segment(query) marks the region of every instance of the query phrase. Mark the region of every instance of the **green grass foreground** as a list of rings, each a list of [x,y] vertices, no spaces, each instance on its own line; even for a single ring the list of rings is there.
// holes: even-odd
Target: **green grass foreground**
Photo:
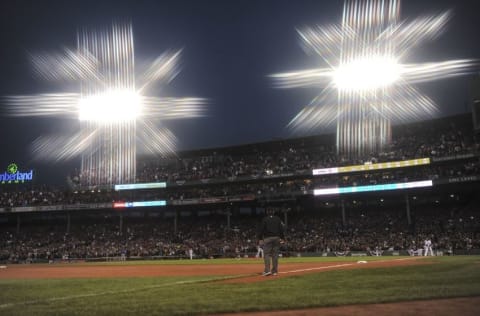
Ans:
[[[427,258],[433,264],[413,266],[328,271],[278,278],[270,278],[264,282],[232,284],[226,284],[213,281],[224,279],[218,276],[184,277],[152,277],[93,279],[47,279],[25,280],[0,280],[0,315],[201,315],[218,313],[294,309],[315,307],[402,301],[424,299],[475,296],[480,296],[480,256],[457,256]],[[187,263],[202,264],[233,264],[250,262],[247,260],[195,260]],[[314,261],[323,262],[332,260],[328,258],[290,258],[281,260],[280,265],[285,262]],[[391,257],[381,258],[334,258],[334,261],[380,260],[395,259]],[[134,263],[137,264],[175,264],[171,261],[163,262]],[[258,261],[250,261],[258,265]]]

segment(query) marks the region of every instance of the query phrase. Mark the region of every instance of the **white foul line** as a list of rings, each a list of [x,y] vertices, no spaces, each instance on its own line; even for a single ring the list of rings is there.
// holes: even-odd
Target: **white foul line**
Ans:
[[[358,263],[345,263],[343,264],[338,264],[327,266],[316,267],[301,269],[279,272],[279,274],[284,274],[295,273],[312,271],[321,270],[340,267],[351,266],[356,264]],[[391,260],[381,260],[369,261],[372,263],[383,262],[387,262],[400,261],[407,260],[420,259],[418,258],[419,257],[415,258],[407,257],[409,258],[400,258]]]
[[[353,265],[353,263],[346,263],[344,264],[339,264],[328,266],[317,267],[301,269],[279,272],[281,274],[296,273],[301,272],[305,272],[319,270],[327,269],[332,268],[340,267],[349,266]]]
[[[209,278],[197,280],[191,280],[179,281],[171,283],[162,284],[143,287],[139,288],[134,288],[115,291],[107,291],[95,293],[91,293],[68,296],[60,297],[54,297],[41,300],[34,300],[16,303],[12,303],[0,304],[0,309],[3,309],[23,305],[30,305],[42,303],[46,303],[65,300],[77,299],[82,298],[116,294],[123,293],[127,293],[139,291],[149,289],[160,288],[168,286],[186,284],[202,283],[203,282],[216,281],[224,279],[238,278],[238,275],[233,277],[219,277]],[[345,263],[343,264],[338,264],[327,266],[309,268],[293,270],[289,271],[279,272],[280,274],[284,274],[304,272],[334,268],[339,267],[350,266],[358,263]],[[396,261],[418,259],[422,257],[402,258],[391,260],[383,260],[371,261],[372,263],[379,262],[387,262]]]
[[[195,280],[188,280],[162,284],[141,287],[139,288],[133,288],[121,290],[111,291],[107,291],[94,293],[90,293],[75,295],[60,297],[55,297],[37,300],[25,301],[24,302],[12,303],[0,304],[0,310],[2,309],[24,305],[30,305],[48,303],[52,302],[92,297],[108,295],[113,295],[123,293],[128,293],[146,290],[151,289],[167,287],[174,285],[178,285],[191,284],[214,281],[232,278],[230,277],[213,277],[215,278],[210,278]]]

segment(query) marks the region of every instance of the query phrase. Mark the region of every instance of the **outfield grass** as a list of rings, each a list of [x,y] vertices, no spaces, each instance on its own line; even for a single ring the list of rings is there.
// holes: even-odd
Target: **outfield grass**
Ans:
[[[438,257],[422,259],[434,261],[433,265],[425,265],[329,271],[269,279],[265,282],[228,284],[212,281],[224,278],[216,276],[188,277],[147,277],[107,279],[47,279],[25,280],[0,280],[0,315],[194,315],[225,312],[252,311],[280,309],[290,309],[351,304],[390,302],[423,299],[472,296],[480,296],[480,256],[457,256],[455,257]],[[175,263],[182,264],[228,263],[232,264],[251,262],[258,265],[258,261],[240,260],[199,260],[189,261],[183,260]],[[329,258],[287,258],[280,262],[318,261],[323,262],[333,260]],[[156,261],[154,262],[135,262],[134,264],[176,264],[172,261]],[[360,258],[333,258],[334,261],[356,261]],[[374,258],[370,257],[366,260],[385,260],[393,257]],[[120,263],[108,263],[116,265]]]

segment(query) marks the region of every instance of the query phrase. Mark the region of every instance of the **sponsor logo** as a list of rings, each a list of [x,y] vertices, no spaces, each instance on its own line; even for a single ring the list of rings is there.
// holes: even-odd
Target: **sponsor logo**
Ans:
[[[13,163],[12,163],[7,166],[6,170],[2,173],[0,173],[0,183],[4,184],[9,183],[22,183],[30,181],[32,181],[33,177],[33,170],[30,170],[26,172],[22,171],[20,171],[17,164]]]

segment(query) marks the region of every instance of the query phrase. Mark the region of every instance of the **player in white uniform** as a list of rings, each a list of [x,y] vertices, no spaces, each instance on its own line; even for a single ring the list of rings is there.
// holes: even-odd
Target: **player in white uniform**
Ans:
[[[427,238],[424,242],[424,256],[428,256],[429,251],[432,257],[433,256],[434,256],[433,252],[431,239]]]
[[[257,253],[255,257],[258,258],[263,258],[264,254],[263,246],[259,245],[257,247]]]

